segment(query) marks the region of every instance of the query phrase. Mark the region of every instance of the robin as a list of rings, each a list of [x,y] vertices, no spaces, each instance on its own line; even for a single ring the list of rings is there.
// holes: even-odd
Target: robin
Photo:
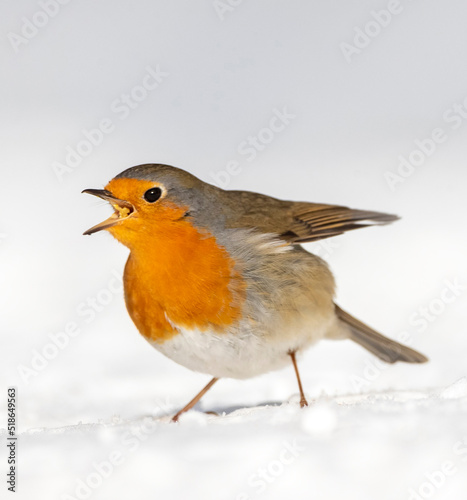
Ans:
[[[125,302],[129,313],[139,331],[153,347],[174,361],[194,371],[205,373],[214,377],[198,395],[172,418],[176,422],[182,413],[191,409],[219,378],[247,379],[292,364],[298,381],[301,408],[307,405],[295,356],[322,339],[351,339],[386,362],[425,363],[427,357],[382,335],[344,311],[334,303],[335,282],[328,265],[321,258],[306,251],[300,244],[321,240],[363,227],[391,223],[399,217],[383,213],[351,209],[346,207],[305,202],[285,201],[253,192],[224,190],[204,182],[184,170],[161,164],[146,164],[127,169],[111,180],[103,190],[87,189],[82,192],[98,196],[111,204],[115,212],[109,218],[83,233],[89,235],[105,229],[130,250],[124,273]]]

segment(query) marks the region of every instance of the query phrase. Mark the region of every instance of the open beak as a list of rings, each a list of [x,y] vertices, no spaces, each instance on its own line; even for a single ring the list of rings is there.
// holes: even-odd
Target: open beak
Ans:
[[[124,200],[121,200],[113,196],[111,192],[106,190],[92,189],[86,189],[81,192],[96,196],[110,203],[115,211],[109,218],[98,224],[92,227],[83,233],[85,235],[90,235],[101,230],[106,229],[113,226],[122,220],[130,216],[135,210],[134,206],[130,203]]]

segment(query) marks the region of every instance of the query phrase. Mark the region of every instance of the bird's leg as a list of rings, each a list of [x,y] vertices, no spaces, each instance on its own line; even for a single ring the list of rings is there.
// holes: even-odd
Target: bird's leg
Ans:
[[[219,379],[215,377],[188,403],[188,404],[178,412],[176,414],[172,419],[172,422],[177,422],[181,414],[182,414],[193,408],[200,400],[203,396]]]
[[[309,405],[305,397],[299,373],[297,364],[296,362],[295,351],[289,351],[288,353],[291,357],[298,383],[300,394],[300,407],[302,408]]]

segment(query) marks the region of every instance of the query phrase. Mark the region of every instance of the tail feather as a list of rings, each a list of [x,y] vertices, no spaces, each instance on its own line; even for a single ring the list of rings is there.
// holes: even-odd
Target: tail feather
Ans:
[[[346,324],[350,332],[350,338],[383,360],[389,363],[393,363],[400,361],[410,363],[425,363],[429,359],[422,354],[412,349],[382,335],[344,311],[336,305],[336,314],[341,321]]]

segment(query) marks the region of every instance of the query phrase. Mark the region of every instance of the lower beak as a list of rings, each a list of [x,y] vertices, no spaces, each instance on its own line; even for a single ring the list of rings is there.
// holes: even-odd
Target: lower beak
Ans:
[[[130,203],[124,200],[121,200],[113,196],[111,192],[106,190],[92,189],[86,189],[81,192],[96,196],[110,203],[115,211],[109,218],[98,224],[92,227],[83,233],[85,235],[90,235],[104,229],[110,228],[129,216],[135,211],[134,206]]]

